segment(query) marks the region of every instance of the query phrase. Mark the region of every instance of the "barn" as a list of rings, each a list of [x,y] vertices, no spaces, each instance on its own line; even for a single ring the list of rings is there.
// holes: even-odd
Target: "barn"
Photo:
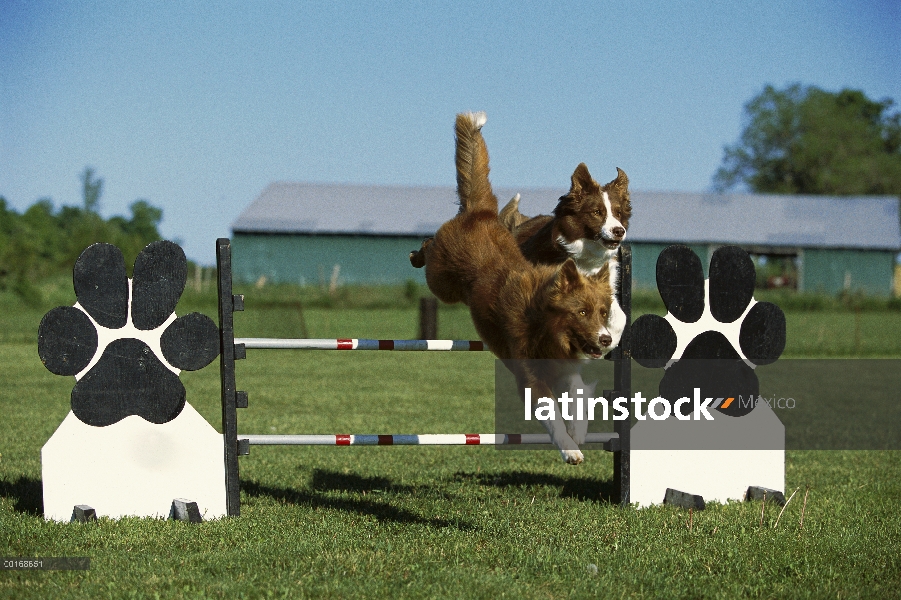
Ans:
[[[654,287],[656,259],[662,249],[674,242],[691,246],[706,264],[715,249],[723,245],[738,245],[749,251],[758,265],[758,285],[834,295],[843,291],[883,296],[891,295],[895,260],[901,246],[898,197],[840,197],[739,194],[700,194],[632,191],[633,217],[628,237],[633,246],[633,279],[636,287]],[[458,211],[454,187],[382,186],[278,182],[270,184],[232,225],[234,273],[237,280],[319,285],[334,281],[341,283],[394,284],[410,281],[424,282],[423,271],[410,266],[407,255]],[[566,189],[495,189],[502,204],[517,192],[522,194],[521,209],[526,214],[548,213]]]
[[[735,194],[642,193],[632,192],[634,218],[630,231],[634,249],[635,280],[641,285],[653,284],[656,257],[668,244],[679,243],[692,247],[706,265],[715,249],[723,245],[737,245],[748,251],[758,264],[758,285],[768,287],[789,287],[800,291],[834,295],[843,291],[880,296],[891,295],[896,256],[901,248],[901,229],[899,225],[899,199],[895,197],[847,197]]]

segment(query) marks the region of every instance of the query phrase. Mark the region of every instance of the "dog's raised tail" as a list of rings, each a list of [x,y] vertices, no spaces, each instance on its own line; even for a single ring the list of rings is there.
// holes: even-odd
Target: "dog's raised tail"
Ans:
[[[487,148],[480,130],[487,120],[485,112],[470,112],[457,115],[455,127],[456,143],[457,188],[460,204],[460,212],[483,211],[491,211],[497,214],[498,208],[497,199],[493,193],[488,176],[490,170]]]

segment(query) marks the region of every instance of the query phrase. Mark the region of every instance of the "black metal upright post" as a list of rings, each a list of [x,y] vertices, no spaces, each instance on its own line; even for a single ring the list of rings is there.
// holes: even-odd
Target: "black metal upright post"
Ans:
[[[222,427],[224,439],[224,454],[227,516],[240,516],[240,484],[238,466],[237,418],[238,399],[242,394],[236,390],[236,377],[235,370],[236,350],[234,340],[233,312],[243,309],[243,297],[232,295],[232,272],[230,239],[220,238],[217,243],[218,294],[219,304],[220,356],[221,399],[222,405]]]
[[[614,387],[618,396],[631,397],[631,318],[632,258],[631,249],[628,244],[622,244],[619,253],[619,277],[617,293],[620,305],[626,315],[626,325],[619,346],[614,352]],[[619,435],[619,450],[614,452],[614,489],[615,501],[622,505],[628,505],[630,501],[630,450],[631,418],[621,421],[614,421],[614,431]]]

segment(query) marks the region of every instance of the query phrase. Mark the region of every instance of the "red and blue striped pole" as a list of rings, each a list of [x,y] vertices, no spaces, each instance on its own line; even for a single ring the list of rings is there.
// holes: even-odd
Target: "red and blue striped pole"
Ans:
[[[284,435],[271,434],[263,435],[239,435],[238,440],[247,440],[249,445],[327,445],[332,446],[371,445],[435,445],[439,446],[460,445],[516,445],[551,444],[550,436],[546,434],[402,434],[376,435],[342,434]],[[607,443],[619,436],[615,433],[609,432],[587,433],[585,443]]]
[[[456,340],[386,340],[364,339],[292,339],[270,338],[235,338],[235,345],[242,345],[247,349],[300,349],[323,350],[383,350],[406,351],[484,351],[484,344],[480,341]]]

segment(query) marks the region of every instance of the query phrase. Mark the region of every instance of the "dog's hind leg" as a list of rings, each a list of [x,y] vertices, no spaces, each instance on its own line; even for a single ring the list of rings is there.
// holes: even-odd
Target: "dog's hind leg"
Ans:
[[[420,249],[410,252],[409,257],[412,266],[419,268],[425,267],[426,282],[431,292],[444,303],[451,304],[465,301],[466,297],[465,287],[461,285],[459,277],[455,272],[451,262],[450,267],[445,247],[431,238],[424,240]]]
[[[424,267],[426,263],[425,253],[427,246],[433,243],[433,238],[428,238],[423,241],[421,248],[410,252],[409,259],[413,267],[418,268]]]

